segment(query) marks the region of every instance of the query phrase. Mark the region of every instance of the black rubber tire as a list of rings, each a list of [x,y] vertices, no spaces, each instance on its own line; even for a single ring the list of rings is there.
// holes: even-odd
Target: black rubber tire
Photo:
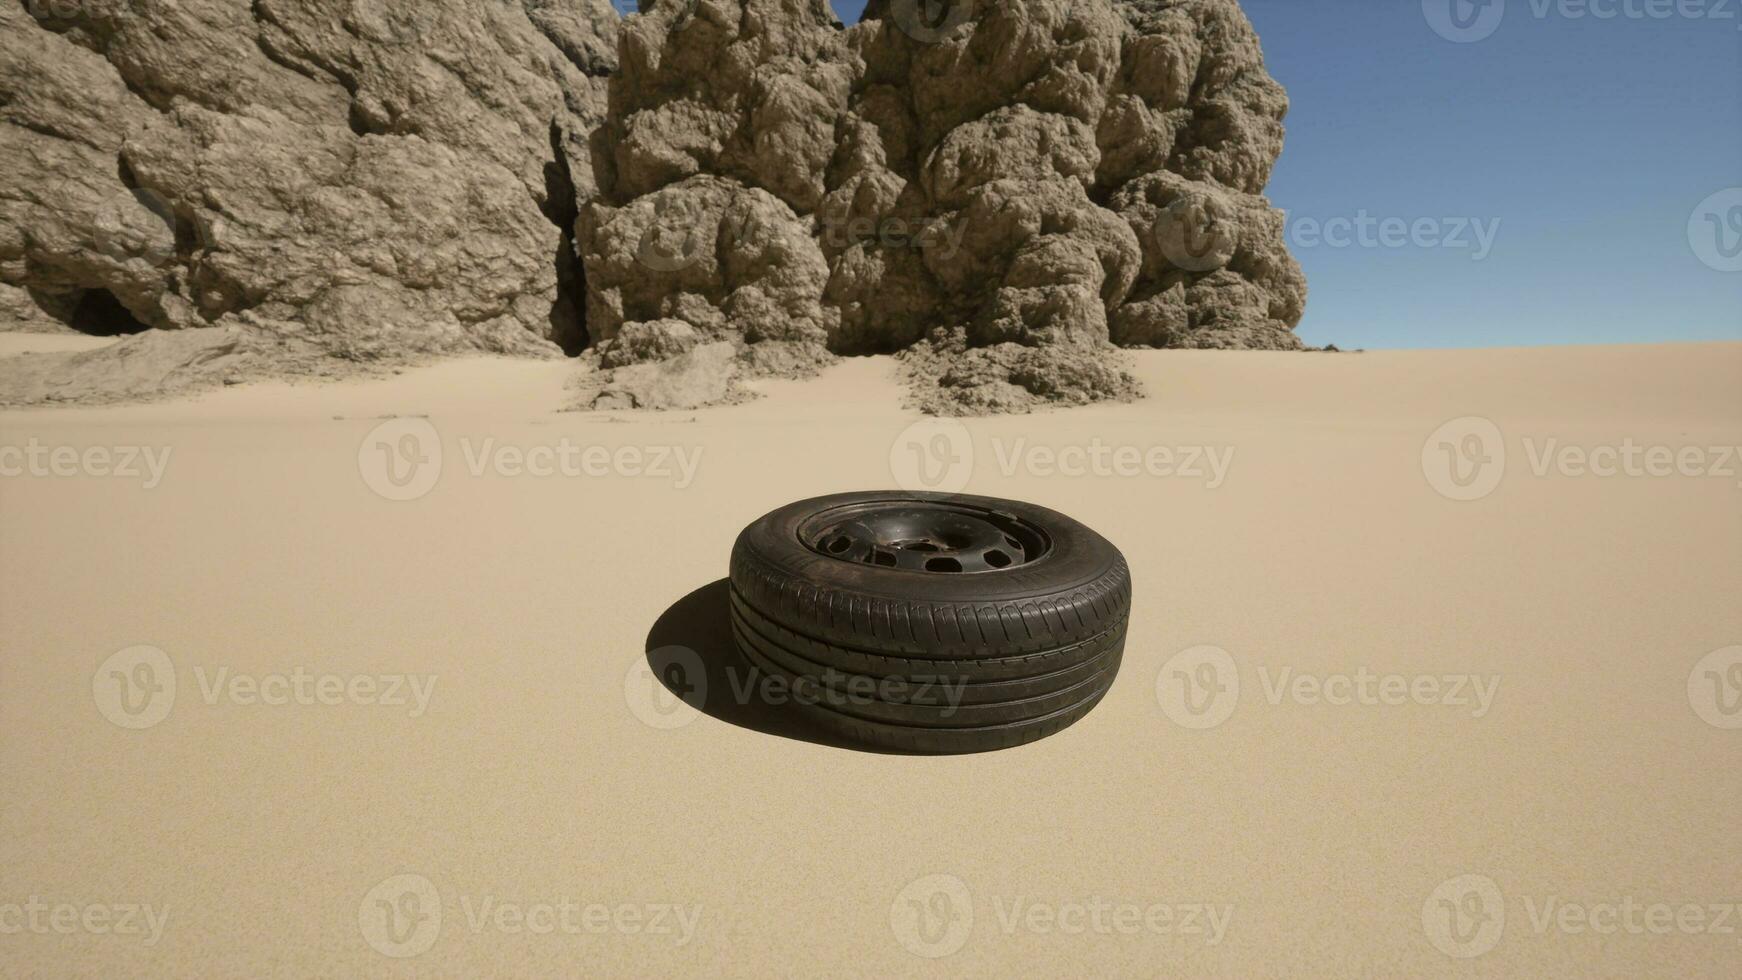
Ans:
[[[1112,684],[1122,655],[1131,594],[1129,568],[1113,544],[1075,520],[1037,505],[986,497],[890,491],[833,495],[789,504],[754,522],[739,535],[731,559],[732,624],[736,642],[750,664],[808,694],[793,701],[815,718],[848,738],[902,751],[941,753],[985,751],[1028,742],[1060,730],[1087,713]],[[1023,550],[1018,564],[953,574],[851,561],[824,552],[804,535],[836,513],[868,513],[883,508],[982,515],[1019,536],[1033,532],[1044,545]]]
[[[1123,624],[1084,642],[1041,653],[1012,658],[960,661],[926,660],[886,657],[823,643],[797,633],[762,616],[734,593],[732,597],[732,615],[759,635],[769,638],[783,655],[778,662],[794,673],[817,673],[829,667],[852,676],[904,679],[916,684],[970,683],[975,691],[986,692],[988,701],[1015,700],[1059,689],[1094,672],[1096,663],[1117,655],[1123,641]]]
[[[786,681],[803,700],[860,719],[929,728],[972,728],[1022,721],[1046,715],[1073,705],[1106,686],[1106,682],[1118,669],[1119,657],[1099,663],[1100,670],[1058,690],[1016,700],[974,703],[946,697],[941,703],[902,701],[879,697],[875,691],[828,683],[821,676],[790,671],[774,660],[767,641],[736,625],[734,636],[746,658],[762,672]]]
[[[1011,748],[1033,742],[1061,731],[1087,715],[1103,697],[1113,681],[1110,677],[1104,686],[1077,704],[1050,715],[1019,722],[978,728],[956,729],[934,729],[872,721],[854,717],[820,706],[798,702],[793,703],[817,724],[851,743],[915,754],[936,755],[977,753]]]

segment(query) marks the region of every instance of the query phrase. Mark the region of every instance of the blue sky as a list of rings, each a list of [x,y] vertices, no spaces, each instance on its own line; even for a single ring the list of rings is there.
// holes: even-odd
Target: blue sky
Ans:
[[[1300,333],[1309,343],[1371,348],[1492,346],[1742,338],[1742,274],[1725,254],[1742,240],[1742,191],[1707,208],[1720,225],[1700,211],[1711,196],[1742,185],[1742,0],[1489,0],[1485,9],[1461,0],[1243,0],[1263,40],[1267,62],[1293,98],[1287,147],[1268,193],[1290,216],[1290,244],[1306,270],[1312,292]],[[836,11],[848,24],[858,19],[864,3],[835,0]]]

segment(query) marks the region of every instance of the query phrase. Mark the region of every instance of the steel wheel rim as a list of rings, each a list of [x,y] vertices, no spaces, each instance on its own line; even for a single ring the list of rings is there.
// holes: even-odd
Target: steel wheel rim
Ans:
[[[1040,559],[1052,548],[1046,532],[1010,513],[963,503],[893,499],[888,501],[858,503],[830,509],[811,516],[799,528],[801,543],[817,554],[845,562],[931,574],[981,574],[1022,567]]]

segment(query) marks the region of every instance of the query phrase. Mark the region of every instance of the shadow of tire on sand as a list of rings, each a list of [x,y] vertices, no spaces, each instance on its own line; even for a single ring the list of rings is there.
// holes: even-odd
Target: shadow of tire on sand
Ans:
[[[906,754],[852,741],[811,722],[790,691],[750,664],[739,651],[733,637],[730,616],[730,583],[722,578],[683,597],[665,611],[652,626],[645,643],[647,663],[653,675],[668,692],[704,715],[750,730],[782,738],[876,754]]]

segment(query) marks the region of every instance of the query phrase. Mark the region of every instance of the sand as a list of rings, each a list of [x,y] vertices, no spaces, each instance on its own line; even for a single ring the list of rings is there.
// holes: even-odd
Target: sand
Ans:
[[[1742,445],[1742,344],[1337,355],[1180,352],[1136,355],[1148,400],[1029,416],[913,425],[889,359],[846,360],[810,382],[769,382],[760,402],[667,415],[564,413],[568,364],[476,358],[335,386],[252,384],[146,406],[0,412],[0,447],[39,448],[40,476],[15,452],[0,487],[0,971],[13,975],[1433,975],[1735,976],[1742,971],[1742,729],[1742,650],[1741,461],[1706,449]],[[859,753],[735,726],[675,705],[645,674],[648,640],[717,643],[716,624],[667,612],[722,577],[737,529],[790,498],[892,484],[894,467],[1068,510],[1125,550],[1138,588],[1121,680],[1098,709],[1065,733],[1010,752],[931,759]],[[1632,449],[1641,475],[1597,476],[1535,458],[1567,447]],[[1493,422],[1506,464],[1448,479],[1439,445],[1493,456],[1473,415]],[[1649,476],[1649,448],[1699,449],[1696,475]],[[591,446],[640,448],[612,474],[586,475]],[[407,467],[429,425],[441,442],[440,478]],[[566,438],[575,475],[517,476],[515,452],[559,466]],[[53,476],[54,447],[76,447],[82,476]]]

